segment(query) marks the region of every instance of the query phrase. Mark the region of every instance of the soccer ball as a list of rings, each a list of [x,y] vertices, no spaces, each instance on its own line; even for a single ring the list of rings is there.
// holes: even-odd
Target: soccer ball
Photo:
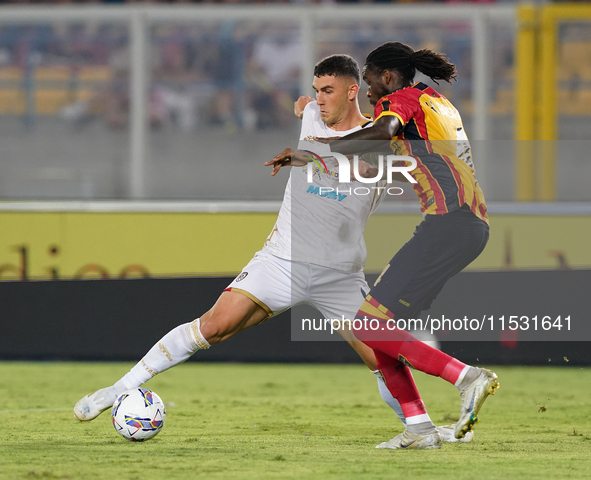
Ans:
[[[166,414],[164,404],[158,395],[150,390],[142,388],[136,388],[125,392],[118,397],[113,404],[112,413],[112,420],[115,430],[123,437],[132,441],[144,441],[152,438],[159,433],[163,426]]]

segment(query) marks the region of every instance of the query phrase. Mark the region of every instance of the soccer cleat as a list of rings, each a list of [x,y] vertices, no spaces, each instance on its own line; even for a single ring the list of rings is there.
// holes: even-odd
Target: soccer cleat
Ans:
[[[441,448],[442,441],[438,432],[436,431],[429,434],[412,434],[406,430],[392,439],[375,446],[379,449],[436,449]]]
[[[81,421],[90,421],[97,417],[104,411],[111,408],[118,396],[114,387],[106,387],[86,396],[79,400],[74,407],[74,416]]]
[[[494,394],[496,389],[500,387],[497,375],[490,370],[479,368],[480,372],[477,378],[467,387],[460,391],[461,405],[461,410],[459,419],[455,426],[454,433],[455,438],[459,439],[464,437],[471,430],[473,425],[478,421],[478,413],[484,402],[489,394]]]
[[[468,431],[463,438],[459,439],[455,438],[454,433],[455,428],[455,424],[453,425],[438,426],[436,427],[441,438],[442,442],[451,442],[449,443],[458,442],[471,442],[474,438],[474,431]]]

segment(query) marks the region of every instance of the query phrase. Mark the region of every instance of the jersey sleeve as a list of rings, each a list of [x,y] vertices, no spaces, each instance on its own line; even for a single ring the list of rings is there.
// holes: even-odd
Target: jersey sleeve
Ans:
[[[411,120],[415,115],[417,110],[420,106],[417,98],[409,91],[413,89],[404,89],[381,98],[374,109],[374,123],[380,118],[389,115],[397,117],[403,126]]]
[[[313,140],[312,137],[321,135],[319,128],[322,121],[320,117],[319,108],[315,100],[306,105],[303,113],[302,124],[300,134],[300,140],[298,144],[298,149],[312,151],[322,157],[327,157],[331,156],[330,146],[327,144],[319,143]]]
[[[315,116],[318,110],[318,107],[316,101],[312,101],[305,106],[303,113],[300,135],[300,140],[303,140],[307,137],[314,136],[315,131],[314,124]]]

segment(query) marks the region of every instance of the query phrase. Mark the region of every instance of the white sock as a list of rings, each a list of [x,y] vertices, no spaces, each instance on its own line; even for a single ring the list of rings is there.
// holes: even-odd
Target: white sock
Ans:
[[[197,351],[209,348],[210,345],[200,332],[200,318],[190,323],[183,324],[173,329],[158,341],[148,352],[127,374],[113,385],[118,395],[127,390],[141,386],[154,376],[187,360]]]
[[[406,419],[402,411],[400,404],[397,399],[394,398],[388,389],[381,373],[379,370],[371,371],[377,378],[379,392],[382,398],[388,406],[390,406],[404,425],[406,428]]]

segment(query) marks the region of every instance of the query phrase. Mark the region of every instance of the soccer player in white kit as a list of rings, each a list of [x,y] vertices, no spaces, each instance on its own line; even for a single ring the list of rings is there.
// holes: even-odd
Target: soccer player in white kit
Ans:
[[[317,308],[326,319],[353,319],[369,289],[363,273],[366,251],[363,235],[368,217],[378,206],[385,190],[377,184],[356,184],[371,189],[368,195],[350,195],[345,191],[357,183],[339,184],[337,161],[333,158],[325,158],[302,167],[292,167],[277,221],[264,246],[224,291],[210,310],[192,322],[179,325],[161,338],[132,369],[112,386],[104,388],[82,398],[74,407],[74,416],[82,421],[90,421],[109,408],[120,394],[129,389],[139,387],[157,374],[185,361],[197,351],[207,348],[298,304],[309,304]],[[317,63],[314,73],[314,86],[318,101],[310,101],[303,110],[299,148],[304,150],[307,142],[313,142],[312,137],[328,137],[343,136],[370,125],[371,121],[360,113],[357,97],[360,80],[358,64],[348,55],[333,55]],[[341,333],[377,377],[380,395],[405,423],[398,401],[391,396],[377,368],[374,352],[347,332]],[[442,437],[453,442],[453,428],[440,427]],[[301,98],[296,104],[296,114],[310,98]],[[307,183],[310,172],[313,183]]]

